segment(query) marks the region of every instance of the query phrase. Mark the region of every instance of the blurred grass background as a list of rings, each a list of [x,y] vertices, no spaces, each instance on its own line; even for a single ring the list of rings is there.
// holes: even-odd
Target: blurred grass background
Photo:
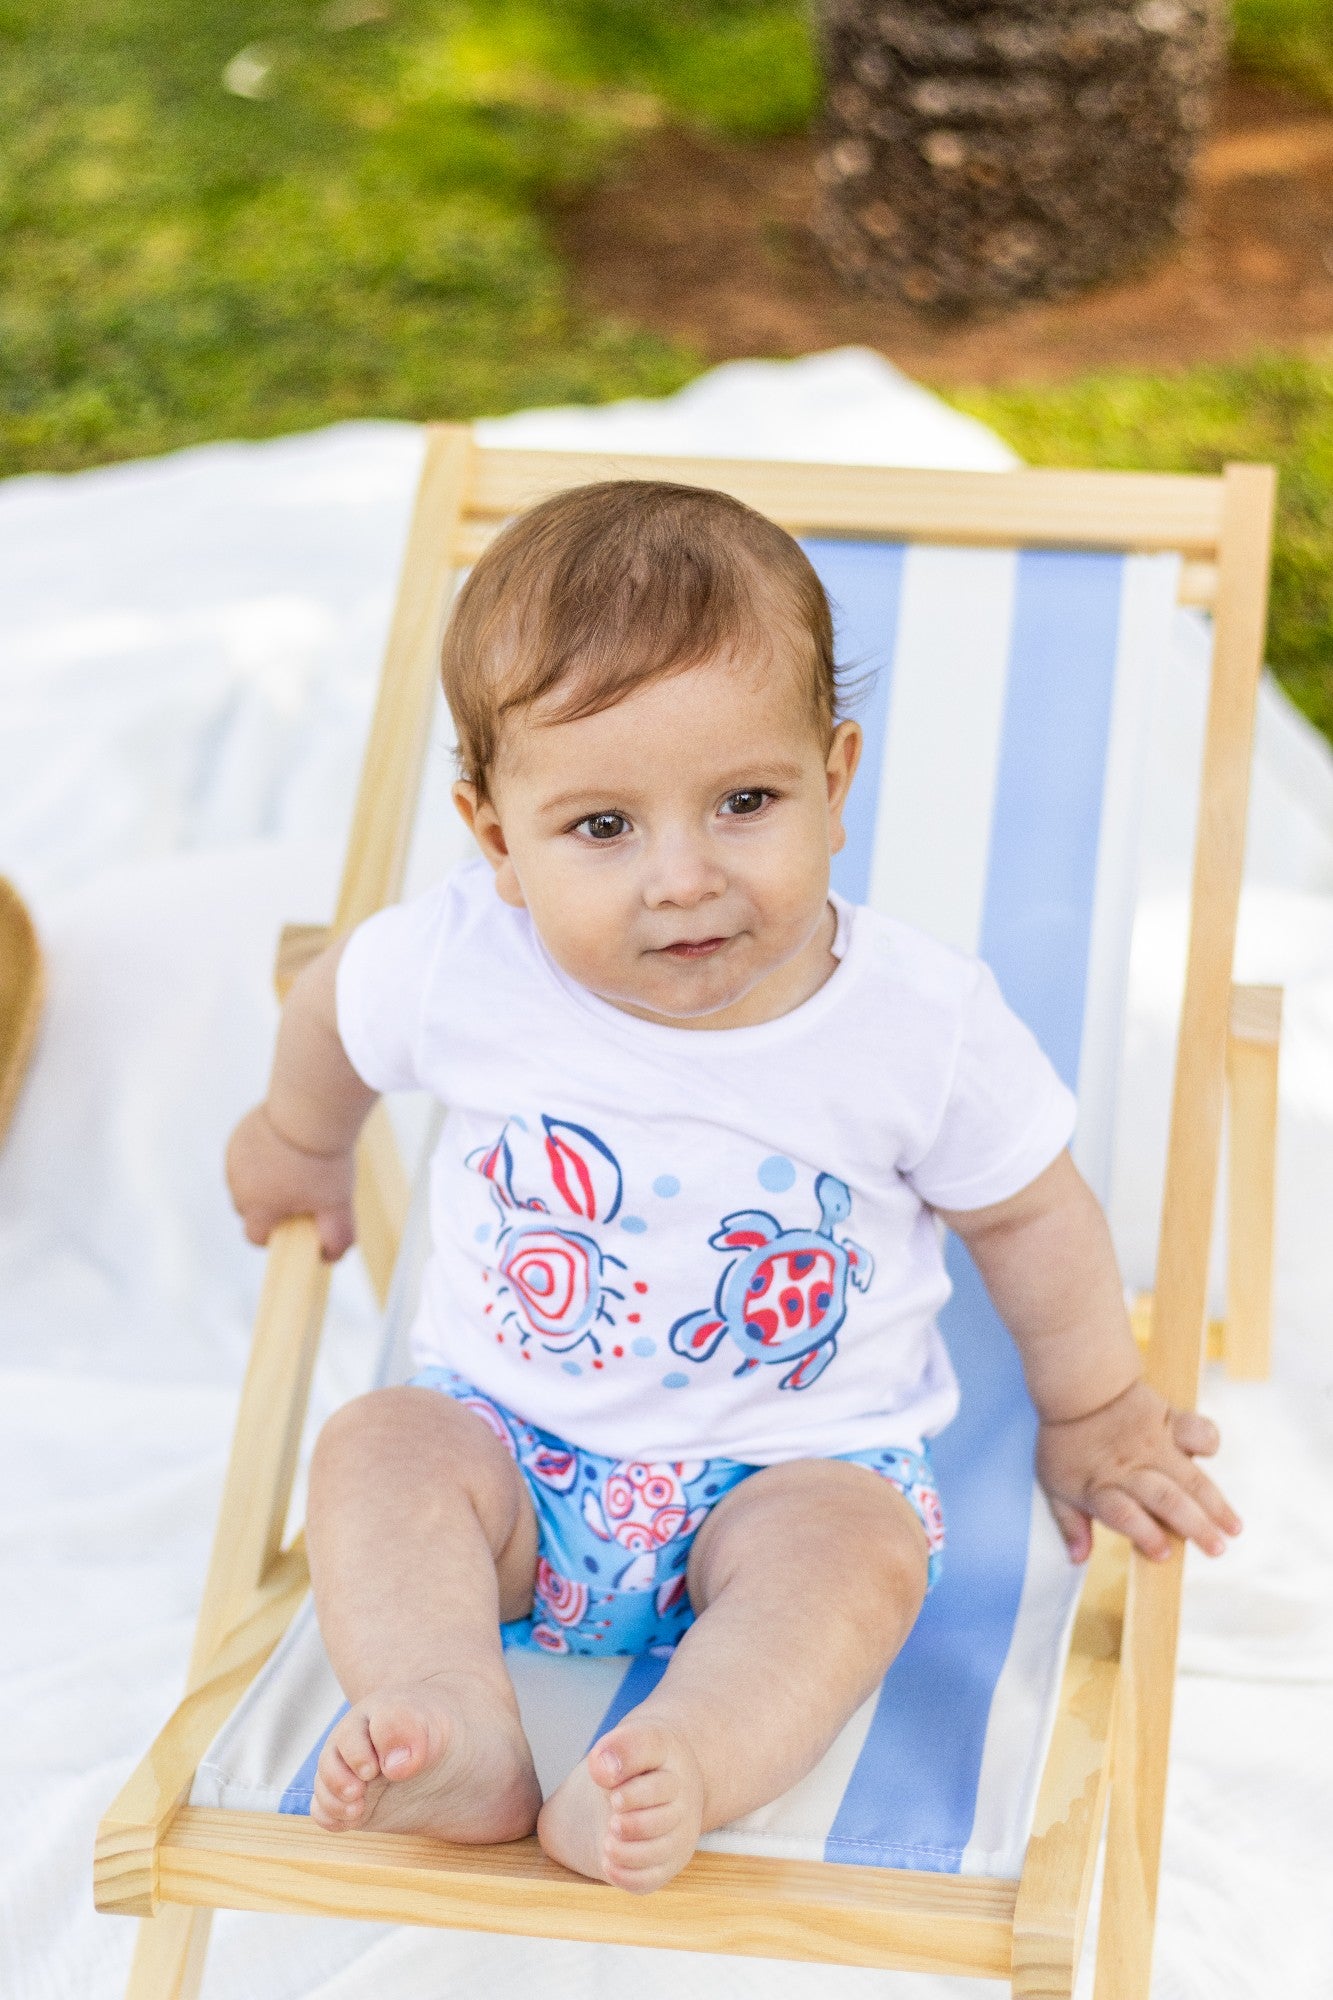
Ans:
[[[1233,0],[1233,58],[1242,68],[1275,82],[1286,84],[1326,104],[1333,104],[1333,0]]]
[[[220,437],[262,437],[355,416],[464,417],[537,403],[668,392],[699,372],[701,357],[648,333],[591,320],[574,305],[543,215],[597,176],[650,123],[683,120],[741,140],[804,129],[818,105],[818,74],[801,0],[385,0],[87,0],[0,0],[0,473],[71,469]],[[1101,374],[1064,386],[956,394],[1035,462],[1214,470],[1228,457],[1274,458],[1283,475],[1270,654],[1291,694],[1333,739],[1333,350],[1325,359],[1261,356],[1246,365],[1158,375]],[[1250,70],[1333,105],[1333,0],[1235,0],[1235,58]]]

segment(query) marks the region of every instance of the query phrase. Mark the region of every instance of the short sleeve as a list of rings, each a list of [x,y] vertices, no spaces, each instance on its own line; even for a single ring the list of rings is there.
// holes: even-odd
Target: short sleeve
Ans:
[[[424,1002],[445,919],[444,899],[437,890],[405,904],[391,906],[370,917],[351,934],[340,958],[336,978],[336,1009],[338,1033],[350,1063],[370,1089],[382,1092],[420,1088],[419,1042]]]
[[[1009,1009],[988,966],[978,963],[977,978],[963,1006],[954,1067],[940,1123],[924,1154],[904,1169],[905,1178],[925,1202],[934,1207],[965,1210],[1008,1199],[1036,1178],[1068,1144],[1075,1126],[1076,1102],[1027,1026]]]

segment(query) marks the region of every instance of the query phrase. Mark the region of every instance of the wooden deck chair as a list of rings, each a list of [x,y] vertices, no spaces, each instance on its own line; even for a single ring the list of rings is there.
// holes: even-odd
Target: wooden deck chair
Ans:
[[[6,1136],[33,1053],[42,1010],[44,983],[42,953],[29,912],[13,885],[0,876],[0,1144]]]
[[[1008,1979],[1020,1996],[1071,1994],[1109,1791],[1109,1832],[1097,1975],[1098,2000],[1143,2000],[1148,1991],[1182,1563],[1148,1563],[1100,1533],[1087,1574],[1072,1572],[1030,1474],[1035,1421],[1013,1350],[957,1243],[944,1329],[963,1387],[961,1415],[934,1445],[950,1530],[944,1577],[881,1688],[802,1786],[761,1813],[715,1835],[674,1883],[643,1900],[566,1873],[529,1841],[478,1849],[400,1835],[323,1833],[306,1815],[313,1756],[338,1700],[309,1609],[303,1546],[282,1541],[327,1284],[312,1225],[296,1220],[274,1235],[185,1699],[103,1819],[94,1870],[100,1907],[142,1916],[131,2000],[191,2000],[200,1983],[211,1907],[288,1911]],[[1175,1405],[1194,1403],[1204,1343],[1208,1256],[1228,1065],[1233,1078],[1231,1231],[1242,1372],[1262,1372],[1270,1257],[1274,1004],[1267,991],[1234,998],[1231,974],[1271,532],[1273,476],[1265,467],[1230,467],[1222,479],[1032,472],[962,474],[486,450],[462,427],[431,430],[333,929],[343,932],[398,894],[435,690],[435,656],[452,582],[506,518],[545,493],[603,476],[668,477],[728,489],[801,535],[838,608],[841,655],[877,672],[862,715],[867,745],[837,885],[984,955],[1081,1100],[1075,1156],[1104,1197],[1134,891],[1134,855],[1150,687],[1179,599],[1210,605],[1216,625],[1188,959],[1147,1370]],[[543,1777],[557,1777],[646,1687],[661,1664],[509,1655]],[[359,1208],[362,1251],[400,1324],[412,1257],[393,1275],[408,1193],[381,1105],[364,1132]],[[329,935],[319,929],[286,937],[287,969]]]

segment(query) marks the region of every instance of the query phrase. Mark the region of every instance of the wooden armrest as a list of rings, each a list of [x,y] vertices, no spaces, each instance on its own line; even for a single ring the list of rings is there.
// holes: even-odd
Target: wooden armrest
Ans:
[[[280,1000],[284,998],[300,972],[322,952],[332,939],[333,933],[331,926],[320,924],[287,924],[282,927],[274,967],[274,984]]]
[[[1274,1222],[1279,1050],[1283,989],[1272,986],[1232,986],[1227,1045],[1228,1158],[1226,1315],[1205,1322],[1205,1359],[1222,1362],[1233,1379],[1266,1379],[1270,1372],[1274,1250]],[[1152,1326],[1153,1293],[1138,1293],[1130,1308],[1132,1330],[1140,1347],[1147,1348]]]
[[[201,1671],[147,1753],[106,1811],[98,1829],[94,1862],[94,1897],[99,1910],[151,1917],[159,1901],[158,1852],[165,1831],[188,1794],[201,1757],[283,1635],[310,1585],[303,1541],[298,1540],[276,1558],[263,1582],[256,1588],[246,1612]]]
[[[1221,1354],[1229,1374],[1240,1379],[1265,1379],[1270,1372],[1274,1253],[1274,1223],[1280,1029],[1283,993],[1279,986],[1232,986],[1227,1049],[1228,1154],[1227,1213],[1227,1303]]]

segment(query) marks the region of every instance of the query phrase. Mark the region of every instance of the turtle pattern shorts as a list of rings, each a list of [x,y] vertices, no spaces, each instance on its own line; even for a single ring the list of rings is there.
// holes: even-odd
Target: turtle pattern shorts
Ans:
[[[539,1533],[534,1609],[530,1617],[502,1625],[504,1645],[557,1653],[608,1654],[670,1653],[693,1621],[685,1571],[694,1536],[715,1504],[760,1467],[722,1459],[663,1462],[611,1459],[572,1445],[520,1419],[447,1367],[433,1366],[414,1374],[409,1385],[438,1389],[474,1413],[512,1454],[532,1497]],[[942,1511],[928,1454],[887,1447],[833,1455],[842,1461],[865,1465],[903,1493],[923,1525],[929,1546],[928,1589],[936,1582],[944,1539]]]

